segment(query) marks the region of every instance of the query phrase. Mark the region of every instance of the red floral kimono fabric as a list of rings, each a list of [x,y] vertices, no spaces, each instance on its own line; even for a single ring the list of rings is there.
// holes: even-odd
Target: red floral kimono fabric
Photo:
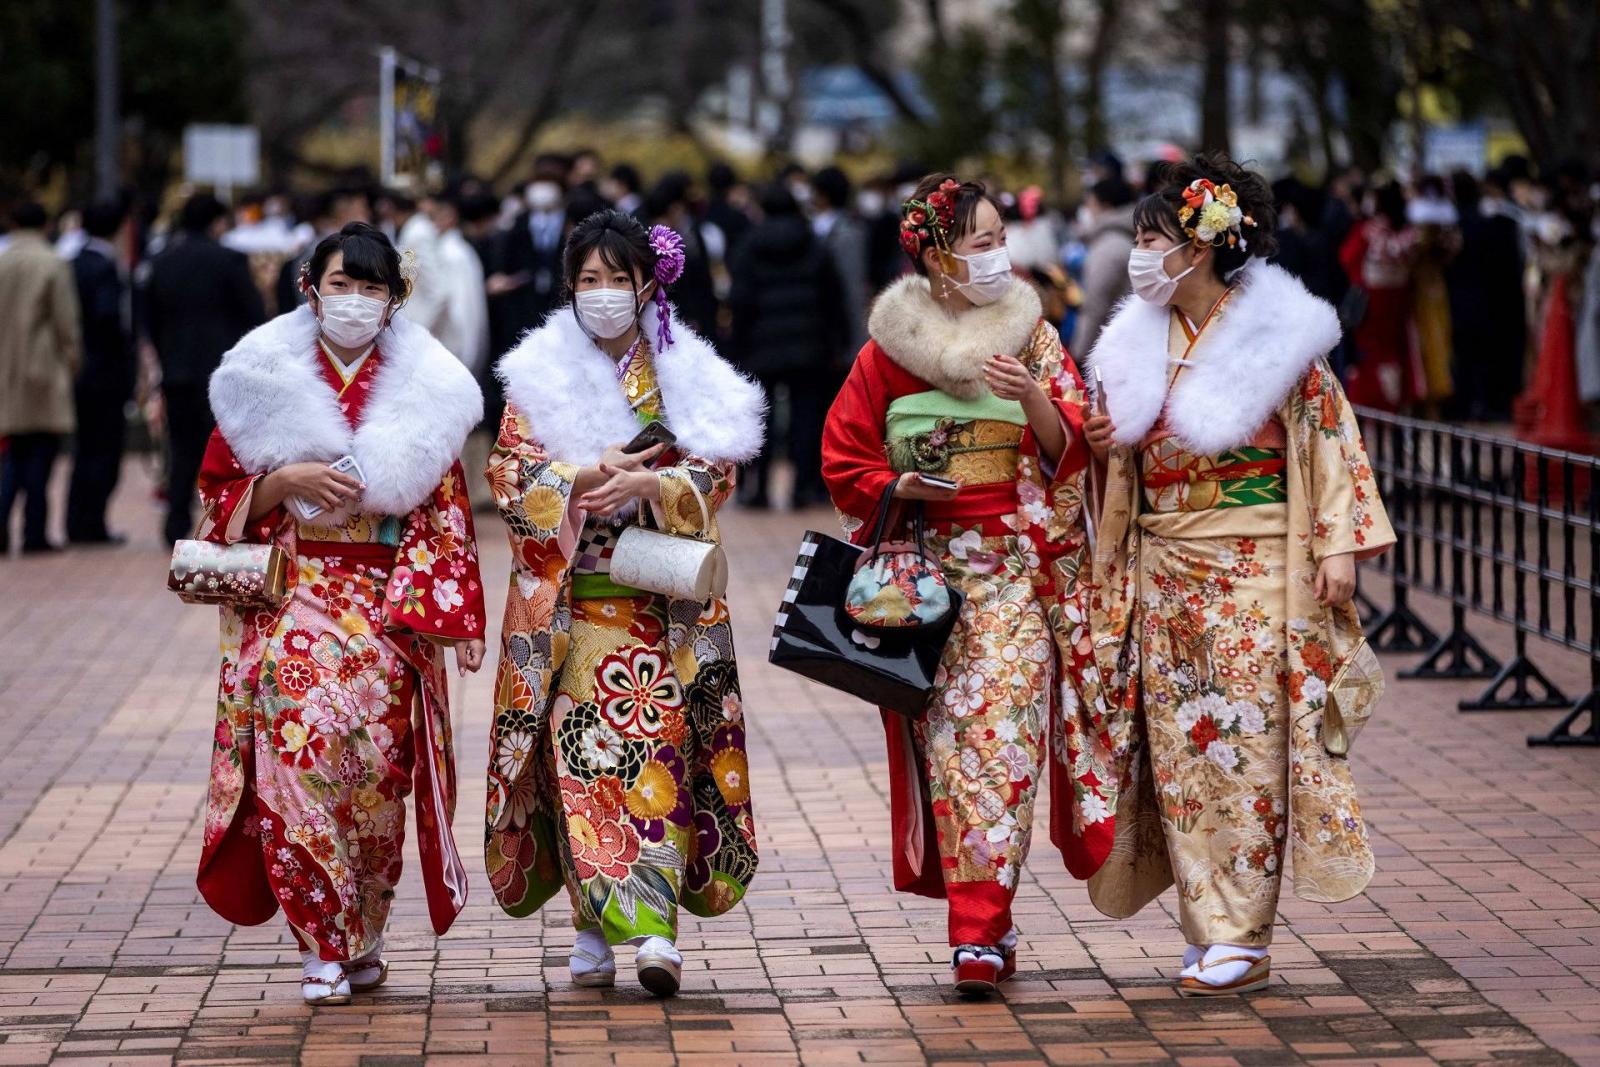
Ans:
[[[888,748],[895,889],[947,900],[950,944],[997,945],[1012,927],[1011,905],[1031,838],[1033,799],[1049,762],[1053,837],[1074,874],[1085,878],[1102,862],[1111,843],[1114,800],[1098,794],[1100,783],[1115,784],[1100,759],[1108,751],[1099,718],[1085,714],[1075,688],[1081,671],[1094,669],[1075,572],[1087,549],[1081,498],[1089,454],[1081,436],[1083,385],[1053,326],[1042,321],[1018,357],[1049,393],[1068,431],[1069,449],[1052,471],[1042,460],[1032,429],[1021,429],[1013,477],[999,470],[988,484],[971,485],[951,502],[927,506],[929,543],[951,582],[968,596],[921,722],[881,711]],[[823,445],[824,477],[854,543],[869,539],[881,496],[899,475],[886,436],[891,403],[915,395],[921,411],[937,410],[941,396],[955,409],[956,401],[897,364],[874,340],[864,347],[828,416]],[[948,433],[973,433],[973,425],[956,422]],[[942,421],[934,445],[946,440]]]
[[[288,553],[290,595],[277,610],[221,609],[223,658],[203,847],[197,882],[210,907],[229,921],[260,925],[282,908],[300,945],[336,962],[358,958],[378,946],[401,871],[406,796],[416,789],[418,842],[430,915],[436,932],[445,933],[466,901],[466,876],[450,830],[456,791],[443,644],[484,636],[484,609],[476,546],[462,468],[457,462],[425,502],[403,517],[361,513],[320,518],[321,526],[297,521],[281,506],[252,522],[246,519],[258,475],[247,474],[218,430],[209,443],[198,485],[206,511],[199,536],[218,543],[275,542]],[[360,426],[381,354],[374,350],[347,383],[324,352],[320,364],[352,427]]]

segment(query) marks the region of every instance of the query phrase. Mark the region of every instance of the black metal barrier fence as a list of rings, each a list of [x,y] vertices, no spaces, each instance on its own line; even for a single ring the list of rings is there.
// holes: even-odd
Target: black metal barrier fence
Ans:
[[[1395,548],[1365,565],[1369,582],[1380,571],[1392,587],[1384,609],[1358,593],[1369,641],[1377,651],[1424,653],[1418,665],[1400,672],[1402,678],[1486,679],[1488,683],[1479,698],[1459,702],[1461,711],[1566,708],[1566,715],[1546,733],[1529,735],[1529,745],[1600,745],[1600,458],[1536,447],[1507,438],[1361,408],[1357,410],[1378,484],[1397,536]],[[1589,657],[1590,691],[1571,699],[1529,659],[1528,638],[1539,637]],[[1502,664],[1467,630],[1470,616],[1491,617],[1514,628],[1513,655]],[[1413,591],[1424,591],[1450,602],[1449,632],[1438,634],[1415,614],[1409,600]]]

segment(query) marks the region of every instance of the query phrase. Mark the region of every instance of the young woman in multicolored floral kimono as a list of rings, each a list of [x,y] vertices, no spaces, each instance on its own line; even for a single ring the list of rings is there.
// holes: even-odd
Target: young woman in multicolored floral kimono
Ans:
[[[1032,837],[1035,796],[1048,761],[1052,766],[1052,837],[1080,878],[1092,873],[1111,845],[1115,774],[1110,770],[1110,729],[1095,699],[1078,695],[1082,670],[1093,665],[1075,574],[1086,549],[1082,502],[1088,453],[1080,438],[1083,386],[1033,288],[1011,273],[1001,215],[982,185],[938,174],[925,179],[902,208],[902,243],[916,271],[880,294],[869,317],[869,337],[827,418],[823,449],[824,477],[850,537],[858,543],[870,536],[880,504],[892,485],[895,507],[919,503],[946,579],[966,598],[921,719],[882,712],[889,751],[895,888],[946,900],[956,986],[969,995],[985,995],[1015,971],[1017,937],[1010,908]],[[958,484],[954,490],[926,480],[929,476]]]
[[[526,917],[565,885],[577,931],[569,972],[579,986],[609,986],[615,979],[614,945],[634,944],[637,978],[650,993],[672,995],[680,984],[682,958],[675,946],[680,906],[702,917],[721,914],[740,901],[758,865],[740,693],[727,605],[720,597],[701,603],[658,595],[613,581],[609,563],[620,532],[639,522],[675,534],[717,539],[716,514],[733,490],[735,466],[759,452],[766,408],[763,394],[672,314],[663,292],[684,267],[681,241],[665,226],[648,231],[629,214],[604,210],[575,226],[564,250],[564,277],[572,299],[500,361],[508,405],[487,475],[511,538],[514,571],[508,592],[489,758],[486,861],[492,887],[506,912]],[[623,447],[652,422],[668,426],[677,443],[628,454]]]
[[[1240,992],[1264,987],[1287,844],[1292,841],[1296,894],[1314,901],[1340,901],[1361,892],[1374,871],[1348,762],[1327,752],[1323,730],[1331,684],[1348,661],[1339,711],[1352,729],[1382,683],[1352,607],[1356,561],[1381,551],[1394,540],[1352,412],[1324,357],[1340,340],[1337,314],[1285,271],[1264,261],[1275,250],[1273,201],[1263,178],[1217,155],[1156,172],[1151,193],[1138,207],[1130,276],[1136,296],[1120,306],[1090,357],[1108,409],[1085,424],[1090,446],[1108,462],[1094,567],[1093,626],[1101,677],[1126,681],[1113,700],[1138,712],[1111,858],[1090,882],[1092,901],[1108,915],[1130,916],[1176,880],[1181,927],[1188,943],[1179,984],[1185,996]]]
[[[435,931],[445,933],[465,902],[467,880],[450,831],[455,785],[444,648],[453,647],[461,670],[477,670],[483,659],[484,608],[477,553],[458,450],[481,415],[481,396],[471,373],[423,329],[396,313],[407,292],[398,254],[381,231],[353,223],[316,246],[301,281],[310,302],[250,332],[226,356],[211,381],[210,396],[217,423],[199,478],[205,513],[198,536],[216,543],[277,543],[290,559],[288,600],[272,611],[223,608],[221,686],[199,886],[210,907],[232,922],[259,925],[281,907],[302,950],[304,999],[334,1005],[384,981],[383,932],[401,870],[406,795],[416,788],[418,836],[425,890]],[[329,467],[343,456],[355,457],[361,480]],[[322,509],[310,519],[299,516],[304,503]]]

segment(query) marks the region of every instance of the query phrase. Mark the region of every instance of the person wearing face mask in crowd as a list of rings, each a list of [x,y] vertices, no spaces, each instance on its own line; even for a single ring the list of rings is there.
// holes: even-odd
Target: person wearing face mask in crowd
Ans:
[[[680,907],[702,917],[723,914],[740,901],[758,865],[738,674],[727,607],[719,596],[701,604],[648,592],[613,579],[610,560],[622,531],[641,524],[669,533],[717,540],[717,513],[733,494],[735,470],[760,450],[766,398],[674,314],[663,293],[684,271],[683,242],[673,231],[606,208],[575,225],[564,249],[563,279],[572,299],[498,363],[507,406],[486,474],[509,534],[514,568],[508,590],[489,754],[486,865],[491,887],[508,914],[527,917],[565,888],[577,934],[568,962],[573,983],[594,988],[616,982],[615,947],[633,945],[636,978],[650,993],[670,997],[679,987],[683,959],[675,945]],[[626,449],[652,423],[670,428],[675,444]]]
[[[1089,445],[1105,468],[1089,619],[1101,679],[1116,679],[1107,703],[1135,713],[1111,857],[1089,883],[1091,900],[1106,915],[1129,917],[1177,881],[1179,922],[1188,947],[1179,965],[1178,993],[1188,996],[1240,993],[1265,987],[1282,876],[1292,840],[1296,895],[1326,903],[1360,894],[1375,867],[1348,764],[1325,728],[1331,683],[1350,664],[1339,706],[1351,734],[1369,713],[1382,676],[1363,641],[1354,605],[1355,560],[1380,553],[1394,540],[1351,407],[1325,359],[1340,339],[1338,314],[1269,258],[1276,251],[1274,201],[1263,178],[1218,154],[1183,163],[1158,165],[1134,214],[1136,243],[1127,267],[1135,295],[1113,314],[1090,357],[1100,412],[1084,424]],[[1139,832],[1159,821],[1160,835]]]
[[[562,242],[565,231],[565,190],[557,174],[548,165],[525,188],[526,209],[501,236],[494,269],[486,280],[486,290],[501,334],[514,339],[540,324],[560,302],[559,284]]]
[[[1087,248],[1082,268],[1083,299],[1074,328],[1071,350],[1080,354],[1090,351],[1115,306],[1129,291],[1127,260],[1133,246],[1133,214],[1134,190],[1122,177],[1103,178],[1094,184],[1086,195],[1078,219],[1080,238]]]
[[[1098,745],[1102,732],[1098,706],[1077,695],[1087,651],[1075,579],[1087,543],[1082,502],[1089,454],[1081,438],[1082,384],[1033,287],[1011,273],[1000,207],[981,184],[934,173],[918,183],[902,207],[901,244],[915,271],[879,295],[868,318],[869,336],[826,420],[822,474],[853,542],[869,541],[882,507],[892,508],[886,540],[902,540],[899,529],[915,508],[923,510],[929,544],[950,586],[965,596],[924,714],[917,721],[885,711],[893,837],[893,885],[899,890],[947,900],[953,979],[964,995],[987,995],[1015,971],[1019,937],[1010,910],[1033,834],[1034,801],[1048,762],[1053,814],[1051,836],[1079,877],[1090,872],[1109,846],[1112,773]]]
[[[199,479],[205,513],[197,536],[219,544],[277,544],[289,558],[289,597],[277,608],[222,607],[223,664],[198,886],[210,907],[233,923],[260,925],[281,909],[302,952],[302,994],[307,1004],[339,1004],[385,981],[384,930],[401,869],[406,795],[416,789],[422,878],[434,931],[443,935],[465,903],[466,873],[451,835],[455,777],[445,651],[453,647],[459,671],[476,671],[484,658],[484,599],[459,450],[483,410],[479,387],[459,360],[398,311],[408,289],[394,245],[376,228],[356,222],[318,243],[301,278],[309,302],[248,333],[223,359],[209,386],[216,422]],[[356,467],[340,471],[333,465],[348,455]]]
[[[788,189],[775,183],[760,193],[762,217],[738,249],[730,265],[731,348],[744,371],[757,377],[769,394],[786,398],[789,430],[785,442],[770,442],[745,470],[740,503],[757,508],[770,507],[770,476],[774,447],[785,447],[794,468],[793,507],[802,508],[827,500],[819,466],[823,418],[845,372],[849,356],[850,323],[843,282],[826,245],[817,238]]]

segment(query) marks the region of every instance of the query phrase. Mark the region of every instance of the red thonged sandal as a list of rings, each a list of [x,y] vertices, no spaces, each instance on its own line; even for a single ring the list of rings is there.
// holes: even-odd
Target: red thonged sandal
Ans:
[[[1016,970],[1016,953],[997,946],[983,946],[964,944],[955,949],[952,959],[952,971],[957,992],[966,997],[981,998],[997,992],[999,984],[1013,976]],[[1002,962],[996,967],[991,958],[999,958]]]

